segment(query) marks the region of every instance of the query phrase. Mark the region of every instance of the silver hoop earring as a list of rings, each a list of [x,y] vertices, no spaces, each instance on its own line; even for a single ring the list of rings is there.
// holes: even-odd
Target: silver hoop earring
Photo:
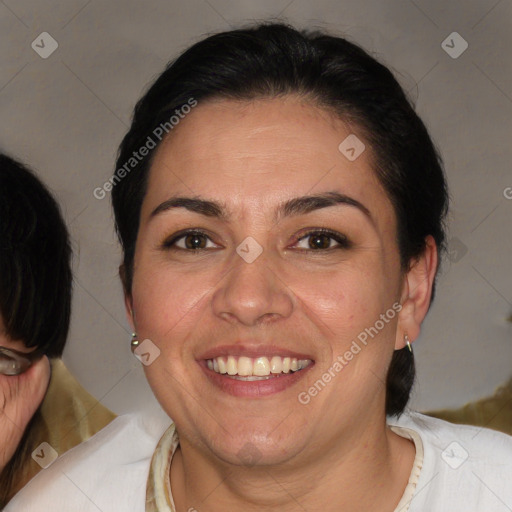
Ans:
[[[404,337],[406,345],[411,353],[412,353],[412,348],[407,334],[406,333]]]

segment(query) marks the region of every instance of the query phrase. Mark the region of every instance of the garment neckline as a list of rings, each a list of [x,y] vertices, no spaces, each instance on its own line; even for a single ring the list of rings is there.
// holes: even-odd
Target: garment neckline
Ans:
[[[146,488],[146,512],[176,512],[175,506],[170,485],[170,469],[173,457],[179,444],[179,437],[173,422],[162,436],[153,454],[150,466]],[[423,442],[418,432],[410,428],[396,425],[387,425],[393,432],[402,437],[414,442],[416,454],[406,488],[394,512],[407,512],[414,496],[423,464],[424,454]]]

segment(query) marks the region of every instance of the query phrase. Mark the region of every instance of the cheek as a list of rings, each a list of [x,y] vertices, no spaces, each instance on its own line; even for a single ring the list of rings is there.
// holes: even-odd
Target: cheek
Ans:
[[[331,336],[335,335],[336,339],[346,340],[346,336],[354,336],[366,327],[374,324],[377,319],[391,307],[394,299],[393,288],[390,284],[379,262],[366,260],[352,264],[341,265],[335,270],[327,272],[309,273],[302,273],[294,278],[294,283],[290,287],[305,306],[305,313],[316,319],[316,324],[323,323]]]
[[[133,306],[138,334],[155,341],[168,339],[180,333],[189,332],[193,326],[197,324],[198,318],[204,311],[204,305],[210,295],[214,281],[204,272],[180,273],[155,264],[152,271],[143,269],[142,264],[134,276],[132,290]]]

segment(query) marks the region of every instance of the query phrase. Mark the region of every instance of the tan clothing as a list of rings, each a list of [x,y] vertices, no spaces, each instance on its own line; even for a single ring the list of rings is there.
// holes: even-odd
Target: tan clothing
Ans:
[[[454,409],[437,410],[425,413],[431,416],[439,418],[453,423],[474,425],[492,429],[512,435],[512,378],[506,383],[499,387],[493,395],[467,404],[460,408]]]

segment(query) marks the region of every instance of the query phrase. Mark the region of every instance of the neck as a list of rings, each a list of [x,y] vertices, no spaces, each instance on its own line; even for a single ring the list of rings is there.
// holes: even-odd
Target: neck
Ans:
[[[180,440],[180,445],[173,459],[171,470],[171,485],[173,496],[178,512],[206,509],[210,511],[241,510],[249,512],[277,510],[284,512],[300,510],[321,510],[325,512],[354,511],[362,512],[378,510],[393,512],[400,499],[407,484],[415,454],[414,444],[390,431],[383,416],[378,422],[366,423],[367,429],[353,429],[333,439],[331,443],[311,444],[308,448],[308,453],[301,453],[282,465],[243,467],[227,464],[216,458],[207,457],[186,439]]]

